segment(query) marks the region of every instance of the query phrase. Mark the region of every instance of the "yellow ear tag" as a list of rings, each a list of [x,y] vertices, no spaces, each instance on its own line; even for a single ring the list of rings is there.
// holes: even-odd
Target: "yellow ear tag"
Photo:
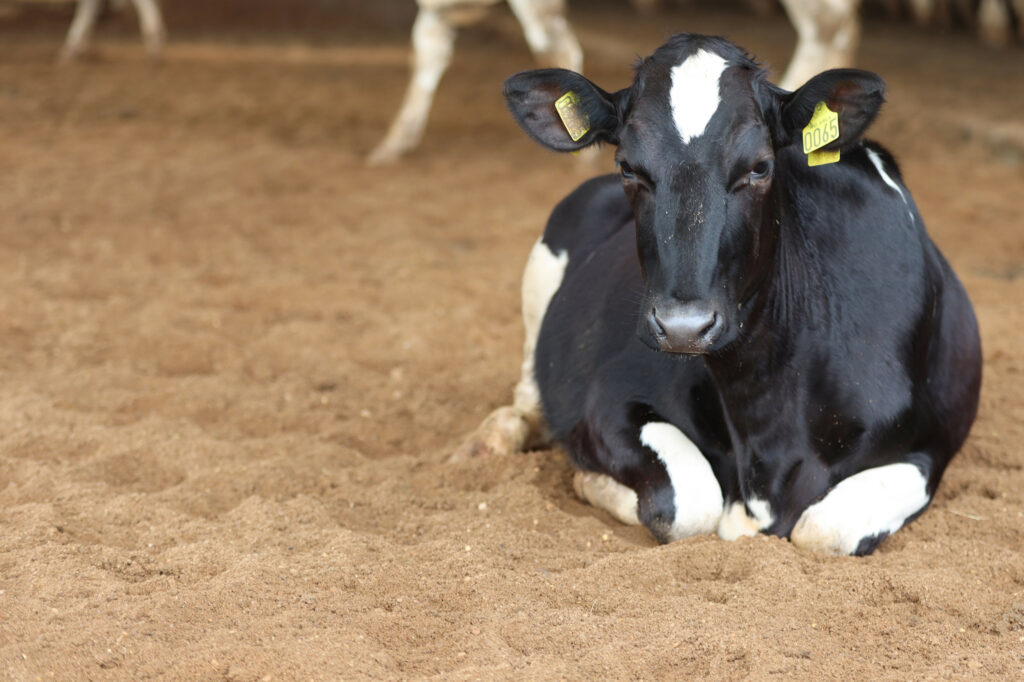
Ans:
[[[817,150],[839,138],[838,114],[830,110],[823,100],[817,104],[810,121],[803,129],[802,137],[804,153],[808,155],[808,166],[814,166],[837,162],[840,158],[839,150],[823,151]]]
[[[555,108],[565,128],[574,142],[579,140],[590,130],[589,125],[590,121],[587,113],[580,108],[581,101],[576,92],[570,91],[555,101]]]
[[[807,156],[809,167],[833,163],[840,160],[840,150],[816,150],[811,152]]]

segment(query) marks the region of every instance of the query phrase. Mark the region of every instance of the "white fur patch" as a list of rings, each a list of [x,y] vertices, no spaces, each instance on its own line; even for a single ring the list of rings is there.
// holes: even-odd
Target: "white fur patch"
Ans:
[[[909,208],[909,203],[902,189],[884,169],[884,164],[879,154],[875,150],[865,146],[865,150],[870,160],[885,183],[898,192],[902,200],[908,208],[908,213],[913,223],[913,215]]]
[[[655,452],[666,468],[674,493],[676,512],[675,519],[669,532],[670,541],[697,534],[714,532],[722,512],[723,498],[720,486],[707,460],[693,442],[674,426],[663,422],[653,422],[645,425],[640,431],[640,439],[643,444]]]
[[[703,134],[707,126],[720,104],[719,83],[720,77],[726,66],[726,61],[719,55],[704,50],[700,50],[675,67],[671,71],[672,83],[670,98],[671,110],[680,136],[684,144],[688,144],[694,138]]]
[[[754,536],[774,522],[769,503],[753,496],[745,505],[743,501],[732,502],[722,515],[716,533],[724,540],[733,541],[741,537]],[[753,516],[747,513],[748,507]]]
[[[536,344],[540,329],[541,323],[552,298],[561,285],[569,259],[568,251],[562,251],[556,255],[542,240],[538,240],[531,252],[524,271],[521,293],[522,311],[525,333],[521,378],[515,389],[514,403],[516,407],[528,412],[539,411],[541,403],[539,388],[536,383],[534,369]]]
[[[634,490],[619,483],[607,475],[594,472],[577,471],[574,476],[573,485],[578,497],[594,506],[605,510],[622,523],[628,525],[641,525],[638,516],[638,498]]]
[[[798,546],[830,554],[852,554],[863,539],[884,533],[891,534],[903,526],[907,518],[923,509],[930,499],[926,489],[927,481],[919,468],[910,463],[898,463],[862,471],[841,481],[819,502],[811,506],[804,512],[791,533],[791,541]]]

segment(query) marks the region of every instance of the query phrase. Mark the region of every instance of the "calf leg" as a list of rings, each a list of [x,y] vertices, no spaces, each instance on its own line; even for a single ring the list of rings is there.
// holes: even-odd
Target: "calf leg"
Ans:
[[[70,61],[80,56],[87,44],[96,22],[101,6],[102,0],[78,0],[74,17],[61,52],[61,61]]]
[[[421,140],[436,89],[442,76],[451,62],[456,34],[454,25],[448,19],[443,9],[431,9],[420,7],[412,30],[413,60],[413,74],[405,94],[404,100],[384,139],[369,155],[368,161],[372,166],[390,162],[417,146]]]
[[[790,534],[791,541],[797,546],[831,554],[863,555],[871,553],[879,543],[921,513],[931,501],[932,494],[928,489],[928,476],[916,465],[906,461],[864,470],[841,481],[822,499],[805,510]]]
[[[523,275],[521,299],[525,336],[520,378],[514,390],[513,404],[499,408],[490,414],[470,437],[466,439],[451,458],[453,462],[479,456],[516,453],[532,446],[544,445],[551,440],[542,414],[541,398],[534,371],[536,345],[542,321],[551,299],[561,284],[568,261],[568,254],[564,251],[556,254],[540,239],[531,252]]]
[[[624,415],[625,424],[599,417],[587,417],[574,434],[570,451],[575,463],[584,469],[574,475],[574,488],[581,499],[608,512],[623,524],[644,524],[660,542],[669,542],[689,536],[714,532],[724,509],[722,490],[709,462],[693,442],[676,426],[660,420],[646,421],[637,429],[633,418]]]
[[[152,58],[157,59],[161,56],[165,39],[166,32],[160,8],[156,0],[133,0],[139,17],[141,31],[146,49]]]

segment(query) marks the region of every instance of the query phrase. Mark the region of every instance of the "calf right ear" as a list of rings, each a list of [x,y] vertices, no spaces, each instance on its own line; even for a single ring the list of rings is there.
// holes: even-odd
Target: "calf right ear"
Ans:
[[[627,91],[611,94],[604,91],[579,74],[565,69],[539,69],[510,76],[504,83],[504,96],[511,112],[519,125],[537,142],[556,151],[575,151],[599,141],[618,144],[617,133],[619,125],[619,103]]]

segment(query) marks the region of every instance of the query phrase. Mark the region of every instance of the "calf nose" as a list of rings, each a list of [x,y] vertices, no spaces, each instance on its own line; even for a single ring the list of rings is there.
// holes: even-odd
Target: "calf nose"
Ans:
[[[662,350],[668,352],[695,354],[706,353],[720,336],[724,326],[723,317],[710,307],[692,303],[688,304],[667,305],[653,308],[648,317],[648,322],[651,332]]]

